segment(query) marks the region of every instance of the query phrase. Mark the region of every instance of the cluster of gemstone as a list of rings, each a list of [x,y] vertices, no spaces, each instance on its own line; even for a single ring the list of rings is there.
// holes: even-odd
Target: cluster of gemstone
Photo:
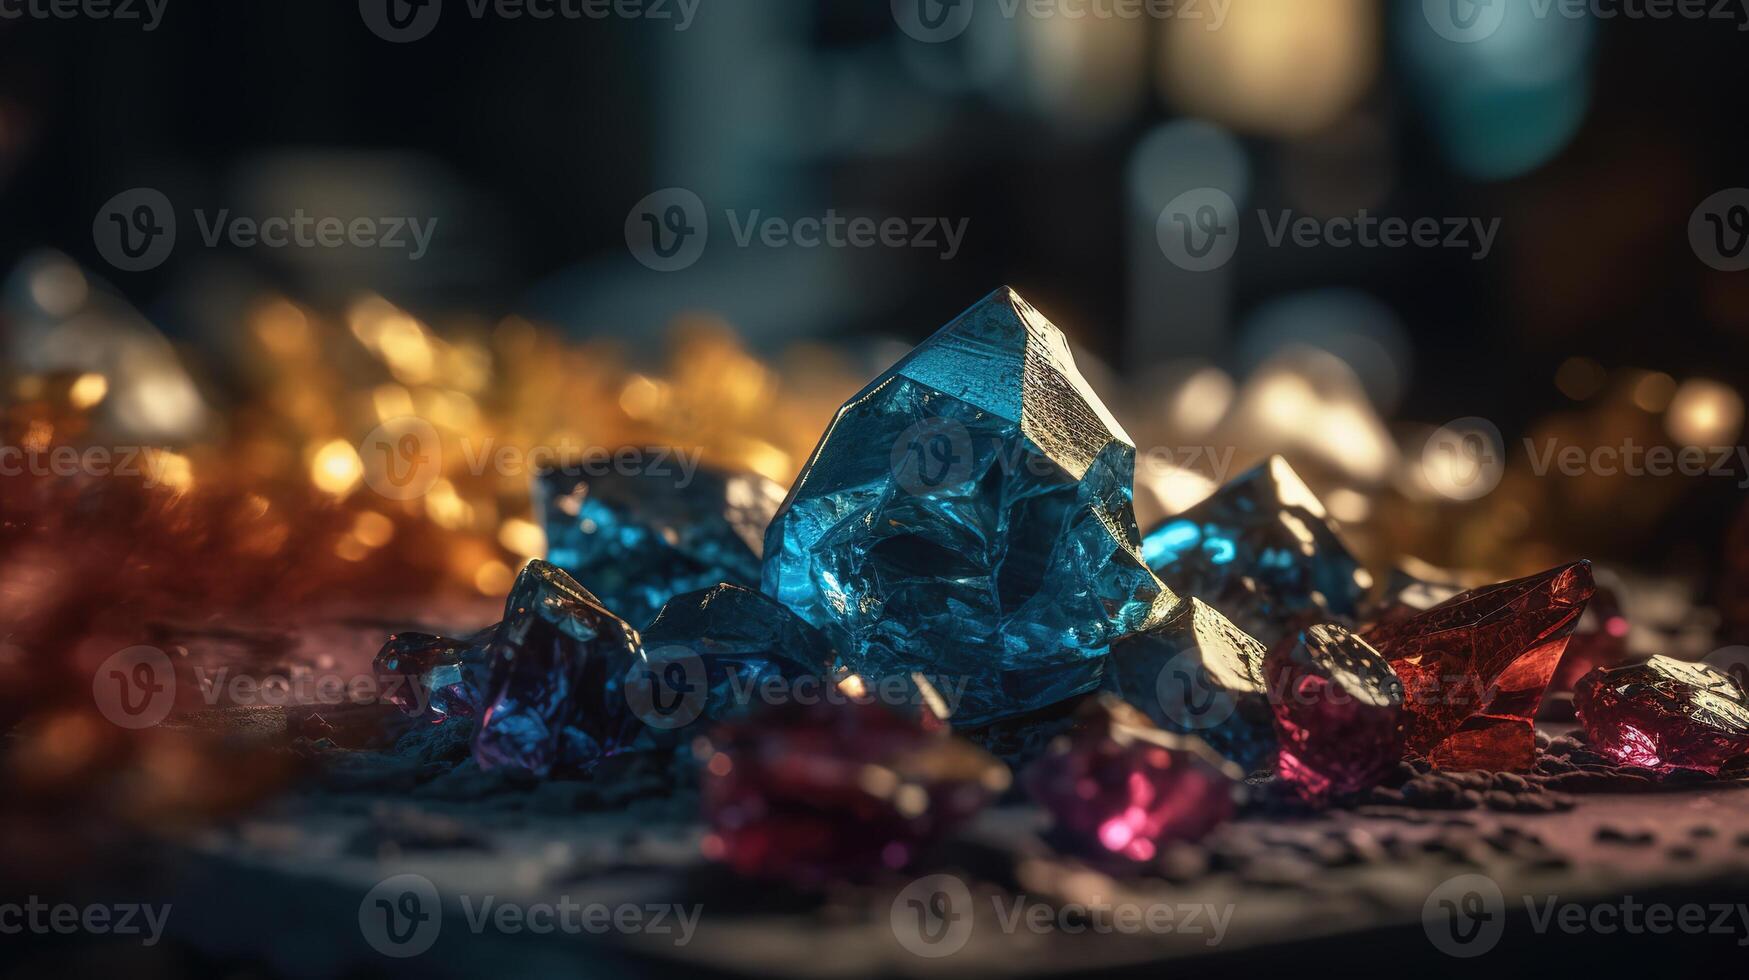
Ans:
[[[1528,769],[1535,763],[1535,715],[1596,587],[1587,561],[1468,591],[1398,573],[1379,596],[1323,506],[1283,459],[1274,457],[1143,536],[1130,507],[1135,447],[1075,368],[1062,333],[1006,288],[974,305],[844,404],[786,497],[760,478],[704,473],[688,482],[557,469],[538,478],[552,562],[534,561],[519,576],[500,623],[469,641],[400,633],[381,652],[379,668],[408,679],[405,710],[477,724],[472,752],[478,764],[537,773],[583,772],[618,753],[691,746],[701,766],[710,852],[741,872],[815,882],[873,867],[901,868],[1005,789],[1009,770],[961,735],[1029,725],[1028,715],[1100,689],[1024,777],[1027,791],[1053,815],[1057,842],[1089,856],[1149,862],[1171,841],[1195,839],[1232,814],[1242,778],[1267,773],[1315,806],[1373,787],[1407,754],[1444,768]],[[1749,765],[1749,698],[1725,673],[1657,658],[1646,664],[1593,671],[1577,684],[1576,705],[1594,746],[1626,763],[1732,771]]]

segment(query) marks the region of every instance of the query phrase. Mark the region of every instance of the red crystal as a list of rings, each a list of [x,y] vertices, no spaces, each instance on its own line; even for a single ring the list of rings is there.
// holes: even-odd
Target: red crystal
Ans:
[[[1370,788],[1386,775],[1402,757],[1406,735],[1402,685],[1392,667],[1377,650],[1345,628],[1335,625],[1316,625],[1289,636],[1271,650],[1266,663],[1271,703],[1280,744],[1278,776],[1302,798],[1313,803]]]
[[[1428,759],[1436,768],[1452,770],[1528,771],[1536,765],[1535,722],[1521,717],[1478,714],[1465,719],[1456,731],[1433,748]]]
[[[1749,697],[1731,676],[1709,665],[1656,656],[1645,663],[1612,669],[1600,668],[1583,677],[1575,691],[1575,707],[1593,748],[1624,764],[1663,769],[1684,768],[1716,773],[1729,761],[1749,754]]]
[[[1461,754],[1468,768],[1523,769],[1531,763],[1524,753],[1523,733],[1531,723],[1576,625],[1595,588],[1589,561],[1578,561],[1528,577],[1462,593],[1422,613],[1372,627],[1363,636],[1388,658],[1403,683],[1409,720],[1408,750],[1436,762]],[[1479,722],[1459,733],[1467,720],[1479,715],[1522,722],[1516,725]],[[1455,736],[1458,742],[1448,748],[1440,744]]]
[[[1079,731],[1054,741],[1048,754],[1028,768],[1025,784],[1031,796],[1046,807],[1054,817],[1057,839],[1066,847],[1094,857],[1143,862],[1153,859],[1166,842],[1199,839],[1233,815],[1242,771],[1196,737],[1159,730],[1140,712],[1113,698],[1104,697],[1090,705]]]
[[[781,878],[809,886],[885,868],[898,870],[1009,787],[1008,768],[982,750],[912,717],[901,716],[879,703],[828,698],[804,704],[791,702],[716,731],[701,746],[703,808],[711,830],[702,847],[706,854],[747,876]]]

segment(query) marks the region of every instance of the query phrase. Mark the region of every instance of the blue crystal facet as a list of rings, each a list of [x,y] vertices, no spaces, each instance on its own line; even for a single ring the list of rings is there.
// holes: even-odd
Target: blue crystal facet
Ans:
[[[537,559],[522,571],[507,601],[504,617],[489,647],[490,672],[484,714],[474,742],[474,758],[483,768],[506,767],[545,776],[555,769],[586,770],[603,758],[638,745],[643,728],[627,703],[623,688],[627,676],[646,662],[637,632],[557,567]]]
[[[1150,531],[1143,539],[1142,553],[1149,567],[1176,593],[1206,600],[1263,643],[1271,646],[1309,622],[1353,621],[1373,580],[1344,546],[1323,505],[1281,457],[1274,457],[1220,488],[1205,501]]]
[[[535,507],[545,526],[549,561],[585,583],[612,608],[634,625],[646,625],[669,598],[724,582],[757,588],[762,536],[784,493],[779,486],[755,474],[730,474],[684,467],[684,457],[664,451],[660,459],[631,472],[617,466],[566,466],[543,471],[535,480]]]
[[[1145,630],[1121,638],[1112,646],[1105,686],[1148,715],[1160,728],[1199,735],[1222,754],[1250,772],[1273,768],[1278,746],[1265,671],[1267,648],[1208,605],[1193,598],[1181,604],[1169,618]]]
[[[1100,661],[1113,639],[1159,618],[1176,600],[1141,562],[1131,500],[1135,450],[1131,441],[1076,370],[1063,334],[1010,289],[1001,289],[974,306],[917,348],[842,407],[766,533],[763,589],[824,631],[852,669],[868,679],[920,673],[966,681],[955,725],[972,726],[1053,703],[1098,686]]]
[[[633,687],[629,696],[639,716],[654,728],[671,731],[687,727],[700,718],[715,724],[748,716],[756,704],[826,697],[835,657],[826,637],[778,602],[758,592],[727,584],[671,599],[643,635],[648,664],[646,696]]]

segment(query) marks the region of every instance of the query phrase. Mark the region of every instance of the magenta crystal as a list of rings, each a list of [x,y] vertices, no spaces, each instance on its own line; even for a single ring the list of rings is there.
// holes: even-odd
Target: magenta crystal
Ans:
[[[1288,637],[1271,650],[1265,665],[1280,748],[1277,775],[1302,798],[1313,803],[1369,788],[1389,773],[1403,755],[1406,736],[1403,687],[1392,667],[1377,650],[1345,628],[1335,625],[1315,625]]]
[[[1732,760],[1749,755],[1749,697],[1731,676],[1709,665],[1655,656],[1643,664],[1594,670],[1581,679],[1575,690],[1575,709],[1594,749],[1624,764],[1661,769],[1687,768],[1716,773]]]
[[[1088,706],[1082,725],[1074,734],[1058,738],[1047,753],[1027,770],[1025,784],[1030,795],[1052,813],[1055,825],[1053,836],[1060,845],[1088,856],[1134,862],[1149,862],[1167,842],[1199,839],[1234,814],[1242,771],[1195,736],[1167,732],[1153,726],[1142,713],[1113,697],[1103,696]]]
[[[970,743],[877,703],[833,698],[785,704],[719,729],[701,746],[703,804],[710,832],[702,844],[705,854],[747,876],[784,879],[807,886],[909,864],[924,849],[969,818],[1008,787],[1011,775],[1002,763]]]

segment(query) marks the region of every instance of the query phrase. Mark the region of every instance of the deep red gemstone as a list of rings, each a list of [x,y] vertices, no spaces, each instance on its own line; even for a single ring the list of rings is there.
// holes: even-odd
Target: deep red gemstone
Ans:
[[[1625,764],[1661,769],[1684,768],[1717,773],[1726,763],[1749,754],[1749,697],[1730,675],[1709,665],[1656,656],[1643,664],[1596,670],[1582,678],[1575,692],[1575,708],[1594,749]]]
[[[1030,795],[1052,812],[1057,841],[1092,857],[1144,862],[1153,859],[1166,842],[1199,839],[1233,815],[1242,771],[1196,737],[1161,731],[1139,712],[1116,699],[1104,698],[1089,705],[1080,730],[1053,743],[1049,752],[1027,770],[1025,784]]]
[[[1359,637],[1338,625],[1315,625],[1287,637],[1271,651],[1266,662],[1271,705],[1280,742],[1278,776],[1306,801],[1317,802],[1372,787],[1390,771],[1403,756],[1406,732],[1402,685],[1385,657]]]
[[[1403,683],[1409,720],[1408,750],[1436,762],[1461,755],[1469,768],[1523,769],[1533,762],[1523,754],[1523,733],[1531,723],[1569,640],[1595,588],[1589,561],[1579,561],[1524,578],[1465,592],[1422,613],[1371,627],[1363,637],[1388,658]],[[1479,715],[1520,721],[1515,726],[1476,722],[1493,735],[1478,737],[1475,729],[1459,732],[1468,719]],[[1441,744],[1455,736],[1458,742],[1447,748]]]
[[[833,699],[780,706],[712,733],[702,750],[704,811],[711,830],[702,847],[707,855],[748,876],[783,878],[806,886],[906,866],[923,850],[981,809],[1009,785],[1008,768],[989,754],[914,717],[901,716],[879,703]]]

